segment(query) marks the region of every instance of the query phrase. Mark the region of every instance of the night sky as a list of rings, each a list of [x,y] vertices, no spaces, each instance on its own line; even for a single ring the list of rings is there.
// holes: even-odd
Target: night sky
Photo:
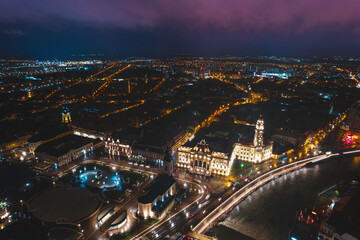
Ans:
[[[235,55],[269,55],[302,57],[340,55],[360,55],[360,0],[354,0],[0,0],[0,57],[54,58],[84,53],[102,53],[108,56],[167,56],[185,54],[208,56]]]

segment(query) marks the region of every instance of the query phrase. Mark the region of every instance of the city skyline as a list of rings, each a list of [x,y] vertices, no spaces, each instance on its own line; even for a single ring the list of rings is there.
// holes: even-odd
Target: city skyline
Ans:
[[[180,1],[158,0],[0,0],[0,240],[66,240],[282,240],[331,240],[360,239],[360,61],[360,0],[185,0]]]

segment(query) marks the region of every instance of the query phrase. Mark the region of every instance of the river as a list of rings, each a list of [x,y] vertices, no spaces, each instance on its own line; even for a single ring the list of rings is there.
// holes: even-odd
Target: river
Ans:
[[[315,165],[306,167],[273,180],[259,189],[232,210],[224,221],[219,224],[224,226],[217,226],[208,234],[213,235],[217,232],[217,236],[220,240],[237,239],[241,239],[235,231],[241,233],[258,240],[279,240],[288,239],[288,234],[295,220],[295,216],[297,211],[311,205],[316,200],[318,193],[343,180],[360,177],[360,157],[349,157],[341,156]],[[227,231],[226,238],[219,237]],[[233,233],[233,237],[229,237],[229,233]]]

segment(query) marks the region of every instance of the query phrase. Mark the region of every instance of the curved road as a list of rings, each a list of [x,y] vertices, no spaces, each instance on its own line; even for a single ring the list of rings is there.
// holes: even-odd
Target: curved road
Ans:
[[[323,155],[309,158],[286,165],[273,170],[260,176],[234,193],[233,195],[224,201],[201,221],[193,230],[199,233],[203,233],[210,228],[219,220],[222,215],[227,213],[238,204],[253,192],[259,188],[273,179],[285,174],[303,167],[307,164],[322,161],[331,157],[340,155],[338,152],[333,154]],[[355,153],[359,153],[360,150],[351,151],[343,152],[344,155],[349,154]]]

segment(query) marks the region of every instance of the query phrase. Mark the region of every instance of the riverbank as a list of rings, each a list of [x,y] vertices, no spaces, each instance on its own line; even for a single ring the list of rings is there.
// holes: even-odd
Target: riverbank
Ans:
[[[323,163],[318,163],[290,173],[276,179],[272,181],[260,188],[231,211],[222,223],[223,225],[243,234],[259,240],[264,239],[288,239],[288,234],[293,224],[296,213],[299,209],[303,209],[312,204],[317,198],[319,193],[339,182],[343,180],[355,178],[360,175],[360,157],[354,157],[342,156],[342,157],[327,161]],[[217,225],[212,231],[216,230],[221,225]]]

